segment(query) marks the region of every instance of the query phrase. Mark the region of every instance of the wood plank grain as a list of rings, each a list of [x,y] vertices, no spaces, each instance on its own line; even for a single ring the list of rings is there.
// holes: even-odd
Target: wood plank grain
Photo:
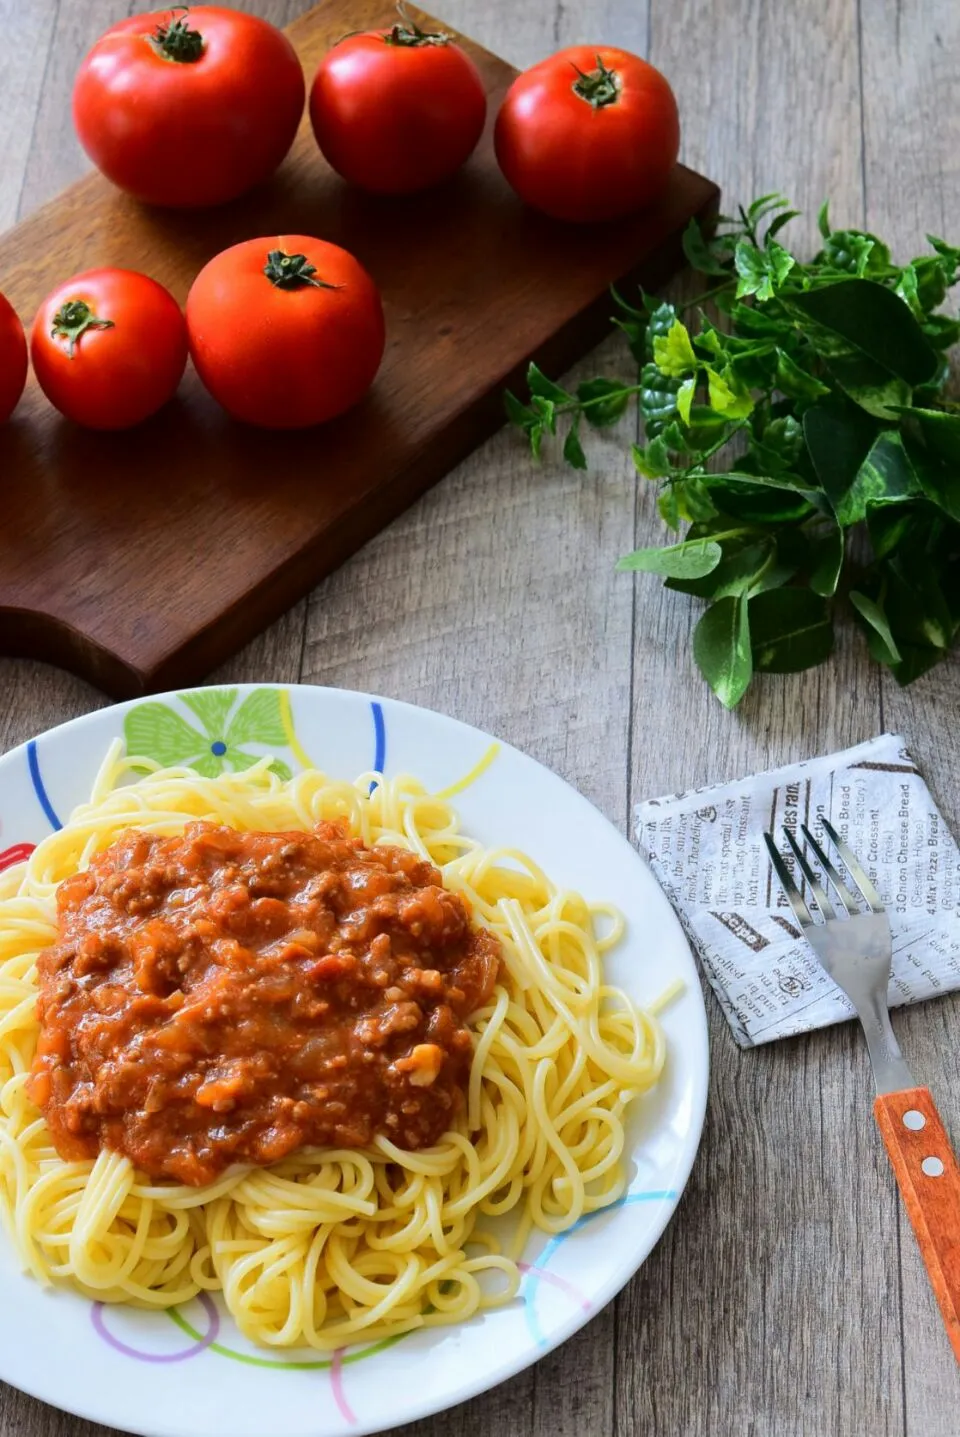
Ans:
[[[620,1301],[618,1315],[618,1409],[637,1430],[680,1437],[746,1432],[791,1437],[830,1432],[889,1437],[902,1432],[896,1207],[888,1190],[870,1112],[869,1066],[852,1025],[742,1054],[710,998],[712,1077],[707,1129],[691,1185],[667,1237]],[[717,166],[727,206],[779,188],[811,213],[797,229],[800,251],[813,243],[815,208],[831,193],[837,214],[856,222],[862,211],[859,124],[858,39],[854,6],[808,0],[776,9],[751,0],[719,7],[702,0],[653,0],[650,58],[677,81],[685,124],[683,153]],[[642,575],[636,577],[632,797],[636,799],[742,774],[855,742],[879,730],[878,683],[855,638],[845,634],[829,667],[805,675],[761,679],[740,709],[729,715],[714,699],[693,667],[689,643],[701,607]],[[639,495],[636,543],[665,542],[649,486]]]
[[[897,257],[922,252],[927,231],[957,240],[960,235],[960,114],[954,100],[960,80],[960,10],[948,0],[863,0],[861,7],[863,72],[866,223],[890,242]],[[910,1437],[954,1437],[960,1405],[960,1369],[953,1360],[936,1303],[905,1211],[899,1212],[901,1254],[906,1429]],[[954,726],[943,718],[955,710],[960,658],[957,654],[906,690],[884,674],[881,694],[884,727],[905,736],[955,834],[960,832],[960,748]],[[960,994],[907,1009],[896,1020],[898,1036],[916,1081],[932,1089],[956,1151],[960,1138]]]
[[[0,95],[4,96],[0,110],[0,155],[4,156],[0,170],[0,231],[12,224],[21,212],[20,204],[26,170],[33,147],[37,118],[60,0],[32,0],[28,6],[17,0],[0,0],[0,29],[8,41],[0,51]]]

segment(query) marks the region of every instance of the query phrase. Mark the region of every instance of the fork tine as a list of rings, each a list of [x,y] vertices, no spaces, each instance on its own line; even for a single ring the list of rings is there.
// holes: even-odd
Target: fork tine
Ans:
[[[791,831],[785,827],[783,831],[800,869],[825,920],[832,920],[835,916],[834,908],[807,859]]]
[[[825,817],[820,820],[824,830],[836,849],[856,887],[873,912],[878,913],[884,912],[883,904],[875,888],[852,851]]]
[[[801,831],[806,841],[813,851],[823,871],[828,878],[849,915],[855,916],[860,910],[845,886],[838,871],[810,830],[806,825],[801,825]]]
[[[795,916],[802,927],[811,926],[814,921],[809,909],[788,868],[774,842],[772,835],[768,832],[764,832],[763,836],[771,861]]]

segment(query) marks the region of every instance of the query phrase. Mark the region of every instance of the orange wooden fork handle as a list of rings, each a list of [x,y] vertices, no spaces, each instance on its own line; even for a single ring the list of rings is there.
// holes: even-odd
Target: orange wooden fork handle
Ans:
[[[956,1357],[960,1363],[960,1170],[929,1090],[925,1086],[877,1096],[874,1111]]]

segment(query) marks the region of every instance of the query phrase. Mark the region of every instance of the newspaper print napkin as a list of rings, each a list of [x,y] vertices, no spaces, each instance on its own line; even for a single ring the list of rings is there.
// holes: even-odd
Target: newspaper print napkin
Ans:
[[[636,834],[640,849],[670,899],[698,955],[739,1045],[750,1047],[854,1017],[852,1005],[820,967],[801,934],[771,866],[761,835],[766,828],[783,848],[781,829],[805,823],[830,851],[819,824],[824,814],[852,848],[880,893],[890,917],[893,940],[891,1005],[913,1003],[960,987],[960,852],[901,736],[882,735],[846,751],[798,763],[749,778],[642,803],[636,808]]]

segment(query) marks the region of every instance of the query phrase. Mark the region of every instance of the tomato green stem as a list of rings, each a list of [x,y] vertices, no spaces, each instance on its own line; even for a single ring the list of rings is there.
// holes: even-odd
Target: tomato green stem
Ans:
[[[204,40],[199,32],[190,28],[188,7],[174,7],[171,20],[160,24],[153,35],[147,37],[148,41],[157,54],[163,59],[177,63],[194,63],[200,59],[204,50]],[[176,17],[175,11],[182,8],[182,16]]]
[[[596,55],[596,69],[588,73],[581,71],[577,66],[573,67],[578,77],[572,87],[575,94],[597,110],[618,102],[620,94],[620,82],[618,73],[614,70],[605,67],[599,55]]]
[[[402,1],[398,0],[396,8],[400,18],[400,23],[395,24],[389,32],[384,33],[383,38],[385,43],[403,48],[415,48],[429,46],[447,46],[453,38],[445,32],[430,32],[420,29],[409,16]]]
[[[294,289],[307,285],[318,288],[337,289],[341,286],[331,284],[315,278],[317,271],[304,254],[291,255],[277,249],[268,253],[267,260],[263,273],[276,287],[283,289]]]
[[[51,335],[56,338],[68,340],[68,358],[74,358],[77,340],[87,331],[94,329],[106,329],[114,327],[114,321],[97,317],[86,302],[82,300],[69,300],[62,305],[55,315],[51,329]]]

